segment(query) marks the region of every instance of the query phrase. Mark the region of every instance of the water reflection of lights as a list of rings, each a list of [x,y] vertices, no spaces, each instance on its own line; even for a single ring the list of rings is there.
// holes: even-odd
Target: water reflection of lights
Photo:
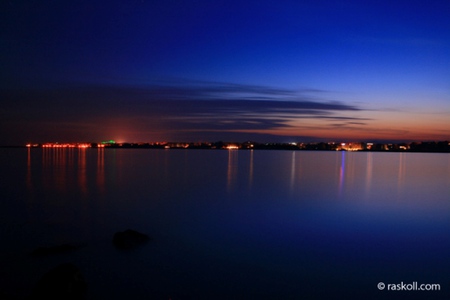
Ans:
[[[106,150],[102,149],[105,147],[99,147],[97,151],[97,185],[101,194],[105,193],[105,171],[104,151]]]
[[[366,174],[366,177],[365,196],[367,200],[370,196],[369,192],[371,189],[372,182],[373,164],[373,153],[369,152],[367,154]]]
[[[82,194],[86,196],[88,194],[87,181],[86,159],[86,152],[84,149],[80,149],[78,153],[78,176],[80,187]]]
[[[296,153],[294,150],[292,153],[291,162],[291,166],[290,183],[290,192],[293,193],[294,188],[295,184],[295,180],[296,164]]]
[[[253,188],[252,187],[253,179],[253,151],[254,153],[253,149],[251,150],[250,151],[250,158],[249,175],[249,189]]]
[[[26,182],[28,189],[31,189],[32,187],[31,170],[31,150],[29,149],[27,149],[27,169]]]
[[[397,183],[398,181],[397,189],[397,193],[400,194],[403,189],[403,184],[404,182],[406,161],[405,162],[406,157],[404,153],[399,153],[399,157],[398,162],[399,160],[398,178]]]
[[[231,191],[233,187],[236,180],[237,174],[237,168],[238,152],[230,151],[228,154],[228,158],[227,177],[227,191]]]
[[[341,163],[339,177],[339,196],[341,196],[343,188],[344,183],[345,169],[345,154],[346,154],[343,150],[341,157]]]

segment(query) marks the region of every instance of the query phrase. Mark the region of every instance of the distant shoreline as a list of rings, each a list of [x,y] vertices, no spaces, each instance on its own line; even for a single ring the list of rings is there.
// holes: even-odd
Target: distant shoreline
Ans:
[[[327,143],[323,142],[315,143],[266,143],[246,142],[242,143],[222,142],[206,142],[196,143],[192,142],[188,143],[170,142],[140,143],[117,143],[113,141],[98,143],[43,143],[22,145],[0,146],[0,148],[30,148],[51,149],[72,149],[76,148],[81,149],[91,148],[98,149],[163,149],[170,150],[174,149],[178,150],[183,149],[190,150],[194,149],[217,150],[226,150],[230,151],[241,150],[279,150],[302,151],[338,151],[361,152],[401,152],[446,153],[450,153],[450,142],[446,141],[432,142],[391,143],[365,143],[361,142],[351,143],[339,143],[333,142]]]

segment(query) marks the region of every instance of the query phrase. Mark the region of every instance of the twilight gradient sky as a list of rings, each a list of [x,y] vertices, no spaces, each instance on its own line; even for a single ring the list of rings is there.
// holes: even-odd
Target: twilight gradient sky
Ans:
[[[0,3],[0,144],[23,144],[27,142],[57,141],[61,142],[114,140],[123,141],[229,141],[288,142],[293,141],[450,140],[450,0],[409,1],[242,1],[173,1],[121,0],[95,1],[5,0]]]

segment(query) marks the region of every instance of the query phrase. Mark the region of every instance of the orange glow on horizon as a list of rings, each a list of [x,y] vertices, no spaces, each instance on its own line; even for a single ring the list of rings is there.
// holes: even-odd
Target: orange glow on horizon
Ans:
[[[226,148],[226,149],[231,150],[236,150],[240,148],[236,145],[228,145]]]

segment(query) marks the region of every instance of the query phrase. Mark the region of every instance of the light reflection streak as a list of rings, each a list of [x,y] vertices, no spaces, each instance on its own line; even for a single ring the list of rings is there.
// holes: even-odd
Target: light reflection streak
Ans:
[[[448,163],[447,176],[448,174],[447,178],[448,180],[449,194],[450,192],[450,155],[446,156],[448,157]]]
[[[339,197],[341,196],[343,188],[344,183],[345,169],[345,160],[346,152],[342,150],[341,161],[339,176]]]
[[[112,181],[112,185],[115,186],[117,185],[117,180],[118,182],[117,175],[117,164],[118,164],[117,160],[116,149],[110,149],[112,150],[107,153],[109,153],[108,158],[107,172],[108,180]]]
[[[67,187],[67,171],[68,169],[66,157],[67,153],[66,153],[65,149],[59,148],[43,148],[42,152],[42,172],[43,170],[42,178],[42,182],[44,187],[61,191],[64,191]]]
[[[55,152],[55,159],[56,165],[55,163],[56,175],[55,177],[57,181],[57,187],[62,191],[66,190],[66,183],[65,172],[66,164],[65,157],[66,153],[67,152],[62,149],[55,149],[54,154]]]
[[[398,184],[397,189],[398,187],[397,193],[399,194],[401,193],[405,175],[405,162],[404,160],[405,158],[403,153],[399,153],[399,160],[398,158],[399,163],[398,178],[397,182]],[[402,197],[397,197],[400,198]]]
[[[366,200],[369,196],[370,198],[369,192],[371,189],[372,180],[373,166],[373,153],[369,153],[369,151],[366,155],[367,160],[366,169],[366,185],[365,189],[366,195]]]
[[[41,176],[42,184],[45,188],[46,184],[47,176],[44,175],[46,170],[50,164],[50,158],[49,160],[50,153],[50,149],[43,148],[42,153],[42,163],[41,161],[42,167],[42,174]]]
[[[79,174],[78,174],[80,190],[85,197],[88,194],[87,185],[86,155],[86,149],[84,148],[79,148],[78,151],[78,170]]]
[[[100,147],[99,147],[97,151],[97,186],[100,194],[103,196],[105,192],[105,172],[104,167],[105,169],[104,158],[104,148]]]
[[[74,166],[75,162],[75,156],[73,148],[69,148],[68,151],[68,157],[67,162],[68,160],[68,165],[71,169]]]
[[[253,183],[253,156],[254,150],[252,150],[254,149],[250,150],[250,158],[249,175],[249,190],[251,190]]]
[[[356,170],[355,165],[355,160],[358,158],[355,156],[359,154],[357,153],[352,150],[353,151],[348,152],[346,162],[346,171],[344,176],[346,177],[345,180],[345,184],[348,186],[353,186],[355,182],[356,178],[355,174]]]
[[[227,191],[230,192],[234,187],[237,171],[237,167],[238,151],[228,151],[228,157],[227,176]]]
[[[295,181],[296,165],[296,151],[292,151],[291,164],[290,184],[290,190],[291,196],[294,190]]]
[[[31,173],[31,149],[29,146],[27,149],[27,167],[26,184],[28,189],[31,190],[33,186],[32,184]]]
[[[86,156],[86,151],[87,151],[85,147],[78,147],[78,175],[80,190],[82,197],[80,197],[79,202],[81,214],[80,215],[82,227],[84,234],[88,235],[91,230],[88,225],[89,217],[88,193],[87,175]]]

